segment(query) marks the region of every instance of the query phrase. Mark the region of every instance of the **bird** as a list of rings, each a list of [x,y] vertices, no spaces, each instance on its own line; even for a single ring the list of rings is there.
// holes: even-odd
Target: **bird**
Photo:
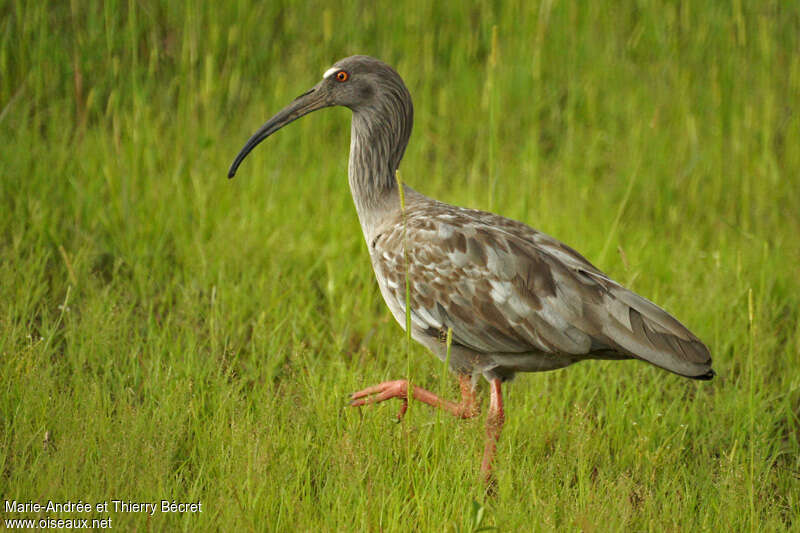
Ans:
[[[448,364],[459,379],[461,402],[450,401],[403,379],[387,381],[351,394],[351,406],[357,407],[397,398],[402,401],[398,419],[405,415],[409,398],[440,408],[459,418],[472,418],[481,412],[476,388],[481,375],[489,383],[489,399],[481,473],[486,484],[492,484],[496,451],[505,418],[501,387],[518,373],[556,370],[586,359],[632,359],[646,362],[688,379],[709,380],[715,376],[708,347],[668,312],[617,283],[572,248],[526,224],[493,213],[450,205],[425,196],[399,180],[397,173],[411,134],[414,114],[411,95],[400,75],[388,64],[363,54],[340,59],[325,71],[320,81],[263,124],[247,141],[229,168],[228,177],[233,178],[245,157],[265,139],[294,120],[324,107],[345,106],[352,111],[348,182],[380,292],[393,317],[405,331],[408,317],[412,338]]]

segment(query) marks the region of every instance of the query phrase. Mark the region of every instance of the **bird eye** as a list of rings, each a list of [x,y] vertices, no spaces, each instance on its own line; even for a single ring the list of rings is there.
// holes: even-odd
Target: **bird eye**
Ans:
[[[336,73],[336,80],[340,82],[344,82],[348,80],[349,79],[349,75],[346,71],[342,70],[341,70]]]

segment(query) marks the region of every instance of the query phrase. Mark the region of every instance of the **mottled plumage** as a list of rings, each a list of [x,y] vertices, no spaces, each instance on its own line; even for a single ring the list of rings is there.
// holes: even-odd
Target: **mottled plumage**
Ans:
[[[519,372],[545,371],[563,367],[584,359],[640,359],[680,375],[698,379],[710,379],[714,374],[708,349],[697,337],[663,309],[617,284],[570,247],[521,223],[494,214],[443,204],[404,186],[403,209],[396,174],[411,133],[414,113],[410,95],[400,76],[387,64],[364,55],[342,59],[325,72],[323,80],[269,120],[248,141],[231,166],[228,176],[232,178],[242,160],[257,144],[283,126],[312,111],[339,104],[353,110],[348,182],[381,292],[396,321],[406,327],[406,278],[413,337],[444,361],[446,332],[452,328],[451,366],[461,380],[462,402],[455,404],[402,380],[385,382],[353,394],[353,407],[397,397],[404,400],[399,417],[405,412],[408,395],[460,417],[472,417],[478,412],[473,377],[482,374],[490,383],[490,405],[487,420],[487,440],[481,469],[487,481],[504,418],[501,384]]]
[[[407,188],[408,207],[405,212],[406,257],[403,253],[403,214],[387,222],[369,245],[372,262],[384,298],[398,322],[405,327],[405,277],[407,256],[413,338],[427,346],[443,360],[446,352],[439,333],[449,327],[453,330],[452,366],[459,372],[509,379],[516,371],[538,371],[560,368],[586,358],[608,359],[639,358],[686,377],[710,378],[710,355],[705,345],[675,319],[654,304],[618,285],[570,247],[521,223],[489,213],[451,206],[428,198]]]

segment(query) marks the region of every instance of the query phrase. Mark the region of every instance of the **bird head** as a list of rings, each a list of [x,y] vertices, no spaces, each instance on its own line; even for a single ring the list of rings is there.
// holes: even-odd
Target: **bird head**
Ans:
[[[410,131],[410,123],[413,113],[410,95],[403,81],[396,71],[381,61],[371,57],[359,55],[348,57],[337,62],[324,72],[322,80],[309,90],[301,95],[267,121],[248,141],[236,157],[229,170],[228,177],[232,178],[243,160],[259,143],[284,126],[313,111],[327,107],[342,106],[350,108],[355,115],[370,116],[378,124],[395,121],[401,124],[409,123],[405,137],[406,142]]]

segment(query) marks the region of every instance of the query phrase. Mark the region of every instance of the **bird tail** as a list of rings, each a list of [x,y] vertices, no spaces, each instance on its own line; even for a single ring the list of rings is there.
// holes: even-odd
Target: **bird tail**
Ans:
[[[711,380],[715,375],[709,350],[706,345],[670,314],[650,301],[626,289],[611,281],[607,286],[606,298],[610,300],[606,302],[613,318],[604,322],[603,332],[616,348],[631,356],[647,361],[663,369],[688,378],[703,380]]]

